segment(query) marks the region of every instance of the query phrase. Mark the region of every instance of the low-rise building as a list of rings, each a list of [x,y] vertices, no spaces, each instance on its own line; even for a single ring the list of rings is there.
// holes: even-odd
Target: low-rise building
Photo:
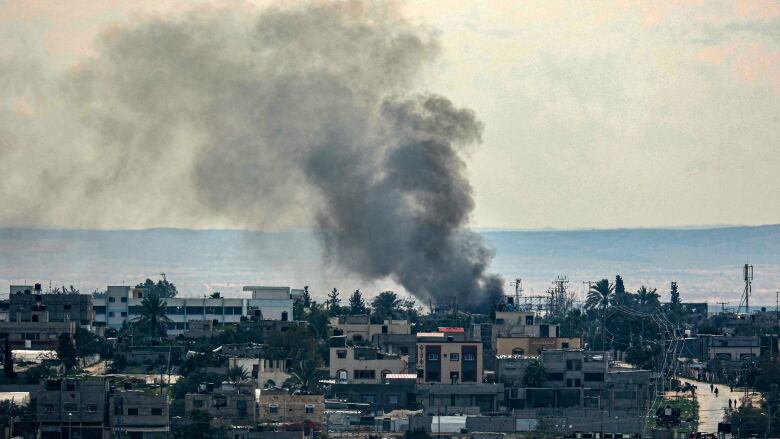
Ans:
[[[346,315],[331,318],[331,326],[334,330],[334,334],[344,336],[349,340],[354,342],[371,341],[376,336],[383,334],[392,334],[407,335],[411,334],[411,325],[409,321],[405,320],[386,320],[380,324],[371,323],[368,315]]]
[[[166,397],[161,395],[154,395],[135,390],[116,391],[109,396],[109,424],[112,432],[127,434],[130,438],[145,439],[162,439],[168,437],[169,427],[169,416],[168,403]]]
[[[108,390],[108,383],[103,379],[83,379],[68,378],[64,379],[52,379],[44,380],[34,395],[35,405],[35,416],[41,439],[58,439],[62,437],[62,432],[66,430],[70,433],[69,437],[77,436],[81,438],[103,439],[108,437],[109,430],[105,428],[105,420],[107,416],[106,397]]]
[[[335,378],[338,384],[346,384],[359,383],[366,384],[383,382],[384,378],[387,374],[396,374],[408,372],[408,357],[381,353],[377,347],[363,347],[343,346],[343,347],[330,347],[330,355],[329,372],[331,377]]]
[[[48,322],[66,322],[73,321],[82,327],[89,328],[94,324],[95,314],[93,309],[92,296],[88,294],[68,293],[41,293],[40,284],[36,284],[32,293],[18,291],[9,295],[9,321],[31,321],[38,308],[42,305],[48,312]]]
[[[242,426],[251,426],[256,424],[257,416],[255,397],[252,389],[239,387],[239,391],[232,389],[214,389],[212,385],[202,384],[198,393],[189,393],[185,395],[185,416],[191,417],[194,411],[199,410],[209,413],[212,417],[212,425],[217,426],[225,426],[229,425]]]
[[[479,383],[440,384],[434,383],[423,384],[418,383],[416,387],[416,397],[426,413],[446,415],[453,414],[475,414],[487,412],[498,412],[504,405],[504,386],[500,383]]]
[[[259,405],[258,418],[258,422],[280,422],[284,423],[309,421],[318,424],[323,424],[324,420],[324,395],[306,395],[300,394],[292,395],[282,390],[262,390],[258,398],[258,407]]]
[[[581,349],[581,339],[578,337],[498,337],[496,340],[496,355],[540,355],[542,350]]]
[[[0,321],[0,341],[7,339],[13,348],[22,349],[40,349],[45,350],[56,349],[60,335],[64,333],[70,335],[72,340],[77,330],[77,322],[68,320],[56,322],[49,321],[49,313],[45,305],[36,304],[32,306],[26,320],[18,313],[15,321]]]

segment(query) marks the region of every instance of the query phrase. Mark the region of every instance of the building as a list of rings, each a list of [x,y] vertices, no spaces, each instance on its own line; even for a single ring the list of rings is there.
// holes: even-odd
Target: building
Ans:
[[[408,371],[408,357],[381,353],[377,347],[361,347],[343,346],[343,347],[330,347],[330,361],[329,372],[331,377],[336,379],[337,384],[348,384],[359,383],[363,384],[382,383],[386,375],[403,373]]]
[[[112,432],[125,434],[132,439],[163,439],[168,436],[169,428],[169,416],[168,403],[165,396],[148,394],[137,390],[126,390],[112,393],[109,397],[109,404],[108,408],[110,428]]]
[[[169,336],[183,334],[189,327],[189,322],[208,320],[215,326],[227,324],[237,324],[252,316],[261,315],[264,320],[292,320],[293,301],[289,287],[244,287],[244,290],[252,293],[252,299],[216,297],[211,298],[177,297],[165,299],[167,316],[173,323],[168,332]],[[127,286],[108,286],[105,293],[96,294],[92,297],[96,324],[118,329],[125,323],[140,317],[140,309],[146,289]]]
[[[543,350],[577,349],[581,348],[581,339],[573,337],[498,337],[496,340],[496,355],[540,355]]]
[[[759,356],[761,352],[760,338],[756,336],[711,336],[699,335],[699,337],[707,341],[707,349],[708,359],[712,360],[714,359],[736,361],[755,358]]]
[[[386,320],[380,324],[372,324],[368,315],[346,315],[331,318],[331,325],[334,330],[334,335],[342,335],[352,342],[373,341],[375,336],[387,334],[411,335],[411,325],[409,321],[405,320]]]
[[[40,284],[36,284],[32,293],[26,293],[27,289],[22,292],[18,291],[9,295],[9,321],[31,321],[34,310],[42,305],[48,312],[48,318],[50,322],[57,322],[74,321],[82,327],[89,328],[93,325],[95,317],[91,295],[66,293],[61,294],[47,293],[41,293]],[[18,286],[12,286],[11,291],[18,290]]]
[[[103,379],[94,379],[84,380],[67,378],[44,380],[35,394],[35,414],[41,439],[58,439],[77,436],[84,439],[103,439],[109,437],[109,431],[105,428],[105,419],[107,415],[106,398],[108,390],[108,383]],[[63,433],[67,430],[67,436]]]
[[[481,341],[472,341],[456,340],[460,334],[454,333],[436,332],[438,333],[419,333],[416,348],[416,368],[419,383],[436,383],[447,384],[470,383],[481,383],[483,376],[483,350]]]
[[[354,403],[363,403],[369,405],[369,411],[376,413],[385,413],[394,410],[414,410],[418,408],[416,393],[416,374],[387,374],[385,378],[385,382],[377,384],[335,384],[330,387],[328,398],[343,400]]]
[[[213,417],[212,422],[213,426],[252,426],[256,424],[257,414],[255,399],[253,389],[239,388],[239,392],[231,388],[215,389],[213,384],[201,384],[198,393],[189,393],[185,395],[185,416],[190,418],[195,410],[205,411]]]
[[[26,315],[27,319],[23,318],[23,313],[18,311],[14,321],[0,321],[0,339],[8,339],[13,349],[38,349],[47,350],[56,349],[60,335],[64,333],[74,337],[77,329],[77,322],[68,320],[56,322],[49,321],[49,313],[45,305],[34,304]]]
[[[504,385],[500,383],[477,383],[442,384],[436,383],[416,384],[416,397],[426,413],[439,415],[462,414],[474,414],[499,411],[503,410],[505,392]]]
[[[292,395],[282,390],[262,390],[258,398],[258,421],[262,423],[269,422],[295,423],[307,421],[322,425],[324,422],[324,395],[304,395],[300,394]]]

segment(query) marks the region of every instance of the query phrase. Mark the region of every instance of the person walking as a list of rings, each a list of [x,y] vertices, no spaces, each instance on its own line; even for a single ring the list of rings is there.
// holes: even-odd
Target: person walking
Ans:
[[[718,396],[719,390],[718,388],[715,388],[714,391],[716,397]]]
[[[710,387],[711,394],[713,392],[714,388],[713,384],[711,382]]]

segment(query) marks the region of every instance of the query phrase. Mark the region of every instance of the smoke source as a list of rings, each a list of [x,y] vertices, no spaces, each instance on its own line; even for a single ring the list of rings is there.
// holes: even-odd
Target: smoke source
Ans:
[[[181,17],[139,19],[110,29],[99,38],[95,57],[83,60],[66,75],[47,70],[24,51],[0,55],[0,158],[11,171],[0,185],[0,200],[12,208],[0,214],[4,225],[104,228],[173,226],[270,228],[315,224],[329,259],[367,279],[390,277],[420,299],[443,303],[455,296],[463,309],[486,307],[501,291],[501,280],[485,271],[492,255],[476,234],[465,228],[474,206],[471,187],[465,176],[464,154],[480,140],[482,126],[471,110],[455,107],[445,96],[411,93],[411,84],[439,50],[433,33],[398,19],[396,13],[381,6],[350,2],[324,5],[265,10],[256,14],[204,8]]]

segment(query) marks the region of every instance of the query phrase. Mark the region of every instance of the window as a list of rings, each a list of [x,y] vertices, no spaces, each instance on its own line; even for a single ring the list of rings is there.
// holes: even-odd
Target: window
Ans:
[[[360,334],[354,334],[352,338],[354,342],[361,342],[363,339],[362,335]]]
[[[151,415],[154,416],[162,416],[162,408],[152,408],[151,411]]]
[[[348,358],[347,357],[347,351],[345,350],[338,350],[337,353],[337,358],[344,359]]]
[[[361,401],[365,403],[373,404],[375,401],[375,395],[371,394],[365,394],[361,395]]]
[[[475,361],[475,355],[472,353],[465,353],[463,356],[463,361]]]
[[[305,414],[309,415],[314,414],[314,405],[310,404],[306,404],[305,407]]]
[[[87,411],[91,413],[93,413],[97,412],[97,404],[88,404],[87,407]]]
[[[434,352],[430,352],[429,354],[428,352],[427,359],[430,361],[434,361],[439,360],[439,354]]]
[[[121,317],[127,317],[127,312],[121,312]]]
[[[525,352],[523,348],[515,348],[512,350],[512,354],[515,355],[524,355],[525,353]]]
[[[201,307],[191,306],[187,306],[186,309],[186,314],[203,314],[204,309],[201,305]]]
[[[373,370],[355,370],[354,373],[354,378],[357,379],[374,379],[375,377],[375,371]]]
[[[109,297],[109,301],[110,303],[114,303],[115,302],[115,298],[113,297]]]
[[[127,415],[130,416],[138,416],[138,408],[128,408],[127,411]]]
[[[399,404],[400,399],[399,395],[395,394],[391,394],[387,396],[387,403],[390,404],[396,405]]]
[[[75,391],[76,387],[76,384],[74,380],[67,380],[66,383],[66,391]]]
[[[274,404],[270,404],[272,405],[269,405],[269,413],[272,414],[278,414],[278,405]]]
[[[123,303],[127,303],[128,299],[127,301],[127,297],[121,297],[121,302]]]
[[[93,306],[93,309],[96,314],[104,314],[106,313],[106,309],[105,306]]]
[[[193,402],[193,406],[196,408],[202,408],[204,405],[204,401],[202,400],[194,400]]]
[[[71,310],[71,306],[70,304],[66,304],[63,306],[64,310]]]
[[[570,371],[578,371],[582,369],[582,360],[577,359],[575,360],[567,360],[566,363],[566,369]]]
[[[338,380],[342,382],[346,382],[348,379],[348,372],[345,370],[339,370],[337,373]]]
[[[453,353],[451,354],[450,355],[450,361],[459,361],[460,359],[460,357],[458,353]]]
[[[63,411],[66,412],[75,413],[73,412],[78,412],[78,405],[75,403],[64,403],[63,406]]]
[[[53,413],[55,408],[54,404],[45,404],[43,407],[43,411],[46,413]]]
[[[563,373],[557,372],[548,372],[547,375],[547,381],[563,381]]]
[[[116,314],[112,311],[111,311],[108,313],[109,317],[114,317],[115,315]]]
[[[459,376],[459,372],[450,372],[450,378],[451,384],[458,384]]]
[[[602,382],[606,380],[603,373],[590,373],[586,372],[585,374],[584,372],[584,381],[598,382]]]

